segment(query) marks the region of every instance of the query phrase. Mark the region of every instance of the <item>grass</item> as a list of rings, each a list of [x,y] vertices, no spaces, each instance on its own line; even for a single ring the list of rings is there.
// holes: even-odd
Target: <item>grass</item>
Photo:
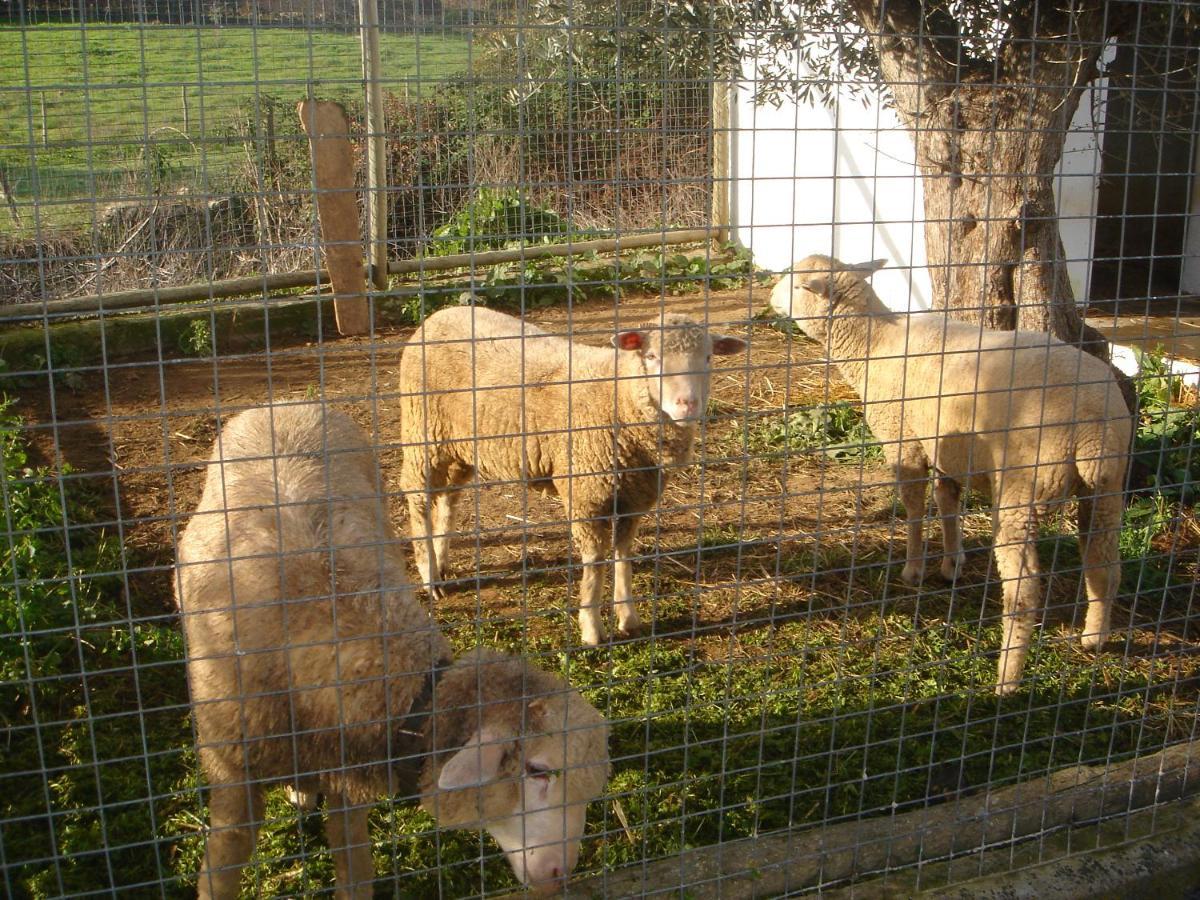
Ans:
[[[23,27],[0,24],[0,166],[4,166],[28,228],[36,200],[44,223],[63,224],[79,220],[79,205],[134,195],[144,196],[183,185],[200,186],[219,195],[227,165],[244,151],[240,125],[260,101],[280,100],[276,126],[281,139],[299,131],[292,108],[312,88],[318,97],[356,103],[361,99],[361,53],[356,33],[276,28],[88,24]],[[385,89],[402,90],[410,80],[424,92],[436,92],[436,81],[467,70],[468,41],[455,37],[383,34],[380,40]],[[45,100],[47,141],[43,145],[41,101]],[[0,228],[13,228],[6,213]],[[188,116],[184,113],[183,92],[188,94]]]
[[[1070,634],[1072,616],[1079,617],[1078,553],[1068,519],[1049,521],[1042,537],[1043,560],[1052,563],[1049,622],[1038,630],[1023,692],[1002,702],[991,695],[999,638],[997,582],[987,560],[987,537],[972,538],[966,574],[952,587],[932,581],[918,591],[899,585],[895,521],[863,522],[850,541],[833,532],[781,543],[771,531],[752,541],[747,526],[715,514],[649,552],[672,553],[635,565],[635,592],[654,633],[642,641],[580,649],[561,570],[499,585],[478,620],[473,597],[453,598],[437,615],[459,650],[480,642],[528,654],[575,682],[613,723],[610,791],[591,808],[580,874],[677,854],[680,850],[769,832],[901,812],[1070,767],[1148,753],[1195,733],[1200,659],[1190,652],[1188,589],[1195,580],[1195,550],[1176,548],[1172,529],[1193,512],[1182,504],[1172,480],[1135,501],[1125,522],[1125,590],[1133,621],[1101,655],[1084,653]],[[205,814],[187,712],[180,636],[164,604],[165,573],[121,574],[150,564],[122,548],[107,498],[72,473],[32,465],[19,421],[7,414],[3,421],[6,501],[14,550],[0,588],[0,708],[5,764],[0,779],[0,845],[10,894],[39,897],[107,889],[193,896]],[[371,833],[381,896],[462,896],[516,887],[508,866],[490,839],[470,832],[434,832],[431,818],[411,805],[383,802],[373,812]],[[299,813],[274,791],[246,887],[247,896],[291,896],[328,887],[333,877],[319,816]],[[1193,439],[1173,431],[1157,445],[1168,461]],[[202,351],[210,337],[198,330],[179,337]]]

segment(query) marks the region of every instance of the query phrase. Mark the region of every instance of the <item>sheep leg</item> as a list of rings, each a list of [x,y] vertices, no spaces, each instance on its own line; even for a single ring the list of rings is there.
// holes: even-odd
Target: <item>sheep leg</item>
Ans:
[[[413,557],[422,583],[428,589],[431,599],[438,601],[444,599],[444,588],[438,583],[442,576],[441,568],[442,562],[437,555],[434,537],[435,533],[430,511],[431,497],[439,496],[445,486],[445,469],[427,465],[423,467],[414,467],[402,477],[410,518]]]
[[[256,840],[258,825],[262,817],[262,795],[259,786],[243,784],[212,785],[209,794],[209,831],[204,858],[199,875],[197,889],[200,900],[220,900],[238,897],[242,870],[252,856]]]
[[[635,540],[640,523],[640,517],[618,517],[614,539],[615,560],[614,571],[614,609],[619,635],[627,637],[636,636],[642,630],[642,624],[635,605],[632,588],[632,565],[631,560]]]
[[[1004,609],[1003,637],[998,666],[997,695],[1005,696],[1013,693],[1019,685],[1041,602],[1040,573],[1037,555],[1037,515],[1031,504],[1004,505],[998,501],[994,521],[994,550],[998,571],[1003,581]]]
[[[336,884],[336,896],[341,900],[367,900],[373,896],[374,866],[371,853],[368,826],[368,808],[364,806],[351,806],[343,793],[335,792],[330,795],[326,831],[329,846],[335,862]]]
[[[918,449],[901,448],[897,465],[898,493],[905,509],[907,530],[906,561],[901,578],[907,585],[918,585],[923,578],[924,568],[923,523],[926,510],[926,484],[928,480],[928,469],[920,455]]]
[[[579,619],[582,643],[587,646],[596,646],[604,639],[606,634],[602,619],[602,596],[604,585],[604,570],[602,564],[601,543],[594,522],[572,522],[572,530],[583,566],[580,584],[580,600]]]
[[[448,570],[449,548],[455,529],[456,512],[461,496],[461,487],[469,482],[474,476],[474,468],[457,463],[451,463],[448,467],[445,476],[445,481],[449,488],[434,494],[432,516],[433,540],[432,556],[434,580],[444,580]]]
[[[1121,572],[1119,544],[1119,532],[1121,520],[1121,496],[1114,493],[1091,497],[1080,497],[1078,505],[1078,521],[1079,541],[1088,598],[1088,608],[1081,642],[1085,649],[1098,650],[1107,639],[1110,630],[1112,606],[1119,587]]]
[[[955,580],[965,560],[961,539],[960,516],[961,488],[956,480],[942,476],[936,476],[934,487],[934,496],[939,512],[943,534],[944,554],[940,570],[943,577],[949,581]]]

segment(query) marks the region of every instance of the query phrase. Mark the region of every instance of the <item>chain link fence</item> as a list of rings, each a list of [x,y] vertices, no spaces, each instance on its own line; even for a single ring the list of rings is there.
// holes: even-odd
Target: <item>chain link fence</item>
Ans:
[[[562,896],[778,896],[846,890],[909,895],[1000,875],[1032,886],[1038,866],[1085,853],[1143,847],[1187,824],[1200,682],[1193,608],[1199,571],[1200,241],[1197,4],[643,3],[453,0],[377,4],[380,69],[364,73],[360,2],[280,0],[78,3],[25,0],[0,7],[0,500],[0,884],[9,897],[311,895],[351,881],[364,896],[503,896],[530,882]],[[463,665],[477,645],[515,654],[537,670],[500,704],[486,669],[460,709],[449,700],[446,659],[396,649],[427,616]],[[355,238],[332,237],[321,165],[296,104],[332,100],[345,112]],[[322,412],[313,446],[280,426],[245,455],[269,465],[240,482],[213,458],[237,459],[239,415],[265,405]],[[363,503],[353,449],[336,442],[345,414],[376,461],[384,519],[343,530]],[[572,690],[609,722],[604,790],[583,790],[599,757],[580,718],[546,716]],[[198,506],[225,523],[201,577],[175,564],[204,521]],[[449,813],[467,747],[487,801],[461,819]],[[304,632],[299,621],[323,603],[368,632]],[[382,154],[383,223],[368,216],[370,154]],[[359,699],[384,696],[377,737],[360,739]],[[358,247],[385,242],[391,279],[360,265]],[[205,591],[226,592],[225,620],[194,615]],[[236,845],[231,888],[204,848]],[[354,247],[351,289],[331,272],[338,244]],[[363,671],[320,668],[364,640]],[[367,127],[368,82],[382,87],[381,129]],[[237,581],[253,565],[277,578],[275,591]],[[344,300],[368,310],[364,333],[346,328]],[[410,745],[425,782],[396,776]],[[299,546],[283,524],[294,511],[311,531]],[[413,594],[390,581],[399,545]],[[307,496],[286,475],[310,466]]]

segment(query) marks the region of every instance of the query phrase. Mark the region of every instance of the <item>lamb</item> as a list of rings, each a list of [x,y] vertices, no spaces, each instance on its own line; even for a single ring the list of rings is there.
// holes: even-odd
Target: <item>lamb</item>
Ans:
[[[479,648],[451,662],[448,643],[414,596],[405,574],[406,555],[388,520],[376,459],[360,429],[344,414],[306,403],[251,409],[228,419],[212,450],[201,502],[178,542],[176,593],[188,647],[187,663],[198,752],[209,786],[210,830],[199,882],[199,897],[235,897],[262,818],[264,788],[277,781],[304,799],[322,792],[328,799],[327,835],[335,860],[338,897],[370,897],[374,874],[367,830],[369,805],[383,795],[416,797],[443,827],[485,828],[495,837],[520,881],[538,890],[556,889],[577,860],[587,803],[602,791],[608,774],[607,725],[598,712],[564,681],[513,657]]]
[[[620,635],[635,635],[642,627],[633,601],[631,556],[640,521],[660,498],[672,468],[689,462],[699,421],[706,409],[712,356],[739,353],[747,345],[739,338],[716,334],[684,315],[664,314],[659,323],[616,333],[608,349],[572,342],[502,313],[478,307],[456,307],[437,312],[411,337],[402,354],[399,378],[404,455],[400,483],[408,498],[415,556],[421,579],[436,599],[441,596],[458,491],[473,478],[523,483],[564,501],[573,539],[584,567],[581,579],[579,619],[584,645],[598,645],[606,634],[600,615],[604,576],[598,564],[615,556],[613,603]]]
[[[1099,650],[1109,634],[1112,606],[1120,578],[1118,536],[1133,421],[1109,365],[1042,332],[994,332],[932,312],[904,314],[891,312],[863,279],[883,265],[883,260],[854,267],[822,255],[805,257],[773,289],[770,304],[826,346],[828,356],[863,399],[866,418],[894,466],[907,519],[907,559],[902,578],[913,585],[923,576],[922,530],[929,470],[935,473],[934,497],[942,522],[945,554],[940,573],[952,581],[964,559],[958,520],[962,488],[990,491],[993,501],[994,554],[1003,583],[1004,627],[995,693],[1006,696],[1017,689],[1041,603],[1037,542],[1039,518],[1074,494],[1078,499],[1078,529],[1089,606],[1081,642],[1086,649]]]

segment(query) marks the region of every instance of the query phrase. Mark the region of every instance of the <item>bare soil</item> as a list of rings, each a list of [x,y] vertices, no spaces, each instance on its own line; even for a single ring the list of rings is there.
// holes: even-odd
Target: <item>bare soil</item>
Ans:
[[[897,578],[904,547],[889,474],[880,462],[844,465],[817,454],[768,454],[754,440],[757,429],[795,407],[854,397],[808,343],[753,317],[765,305],[765,293],[744,289],[666,299],[669,309],[693,314],[751,341],[746,356],[722,359],[713,381],[713,413],[697,453],[698,464],[675,473],[658,509],[644,524],[635,575],[644,617],[661,637],[723,633],[799,615],[828,617],[829,625],[877,610],[883,601],[909,607],[914,615],[980,616],[985,593],[993,604],[1000,594],[987,548],[990,530],[986,511],[969,509],[964,521],[969,553],[965,575],[952,590],[932,574],[921,592],[904,587]],[[394,499],[392,513],[400,533],[408,532],[396,478],[400,454],[395,378],[401,346],[412,329],[384,329],[369,339],[347,338],[272,347],[270,352],[202,359],[129,360],[111,364],[68,386],[59,382],[21,391],[20,402],[37,453],[56,468],[63,464],[110,496],[115,526],[131,556],[135,611],[145,616],[168,613],[174,536],[200,495],[205,460],[221,417],[272,399],[317,398],[348,409],[376,440]],[[450,621],[553,616],[564,630],[578,573],[560,503],[508,483],[470,492],[450,567],[461,579],[437,614]],[[615,328],[655,318],[664,300],[646,296],[533,311],[527,317],[540,325],[591,343],[605,343]],[[1133,636],[1135,647],[1193,650],[1183,612],[1176,627],[1156,628],[1160,610],[1137,610],[1145,630]],[[1052,579],[1049,621],[1065,628],[1079,616],[1077,564],[1053,561],[1068,574]],[[1175,554],[1175,573],[1195,572],[1200,528],[1189,513],[1158,541]],[[931,533],[931,554],[940,551],[940,535]],[[1118,612],[1115,625],[1122,628],[1128,613]]]

